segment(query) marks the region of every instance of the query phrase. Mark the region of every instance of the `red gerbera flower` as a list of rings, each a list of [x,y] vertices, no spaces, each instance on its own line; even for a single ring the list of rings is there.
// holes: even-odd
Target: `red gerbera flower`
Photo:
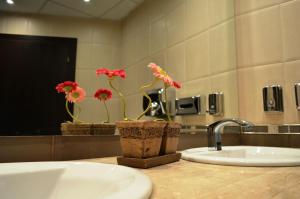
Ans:
[[[77,88],[78,84],[75,82],[70,81],[66,81],[62,83],[61,83],[56,86],[56,89],[58,93],[63,92],[67,94],[73,91]]]
[[[112,92],[110,90],[106,89],[99,89],[95,92],[94,97],[100,100],[101,101],[103,100],[104,101],[108,100],[112,98]]]
[[[96,72],[97,75],[104,74],[108,76],[110,78],[112,78],[114,76],[119,76],[124,79],[126,76],[125,70],[121,69],[110,70],[106,68],[99,68],[101,69],[97,69]]]

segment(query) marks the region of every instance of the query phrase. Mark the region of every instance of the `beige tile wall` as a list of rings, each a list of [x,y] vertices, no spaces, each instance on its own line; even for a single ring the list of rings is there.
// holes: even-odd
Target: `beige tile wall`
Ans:
[[[156,62],[165,68],[173,78],[183,83],[183,89],[177,92],[178,97],[185,97],[197,94],[207,94],[214,91],[223,91],[225,95],[225,117],[233,117],[237,116],[259,124],[300,123],[300,113],[296,110],[293,84],[300,81],[300,19],[300,0],[225,0],[221,1],[213,0],[159,0],[147,1],[128,17],[123,24],[122,63],[128,67],[128,75],[135,76],[137,67],[144,67],[138,73],[138,80],[148,80],[149,76],[145,66],[148,61]],[[279,84],[283,86],[285,111],[281,114],[263,112],[262,100],[262,87],[271,84]],[[138,87],[127,84],[122,84],[122,89],[128,93],[132,116],[141,111],[141,98],[137,91]],[[185,123],[208,123],[221,117],[204,116],[185,116],[180,119]],[[138,48],[131,44],[139,44]]]
[[[78,39],[77,48],[76,73],[76,80],[87,92],[87,99],[80,104],[82,111],[80,118],[85,121],[94,122],[99,122],[106,119],[106,116],[103,104],[93,98],[93,95],[96,90],[101,87],[108,87],[105,77],[97,78],[95,74],[95,69],[99,67],[106,67],[111,68],[120,66],[121,56],[121,52],[120,48],[121,42],[121,24],[117,22],[113,22],[76,18],[55,17],[35,15],[20,15],[5,13],[0,13],[0,33],[20,34],[31,35],[55,36],[62,37],[74,37]],[[111,116],[112,120],[119,120],[119,101],[116,94],[113,99],[107,103],[111,111]],[[117,81],[115,85],[119,85]]]
[[[141,83],[151,81],[152,75],[146,66],[150,62],[154,62],[165,68],[174,79],[181,82],[183,87],[177,93],[177,97],[187,97],[200,94],[206,95],[211,92],[216,92],[221,91],[225,93],[225,117],[234,117],[238,116],[238,103],[235,43],[234,12],[234,0],[146,0],[142,5],[127,17],[122,26],[122,62],[126,67],[128,75],[128,79],[122,83],[120,81],[120,86],[128,97],[129,113],[129,117],[136,117],[142,110],[142,98],[138,91],[138,87]],[[206,123],[221,118],[206,115],[202,116],[189,116],[178,118],[185,123]]]
[[[128,68],[128,73],[136,76],[136,70],[139,66],[138,79],[143,80],[148,80],[149,76],[145,66],[148,61],[156,62],[162,66],[177,80],[183,82],[183,88],[177,93],[179,98],[199,94],[205,94],[215,91],[223,91],[225,95],[225,117],[237,116],[259,124],[300,123],[300,113],[296,110],[293,84],[300,81],[300,19],[300,0],[294,0],[212,0],[166,0],[160,1],[148,0],[123,22],[122,45],[123,52],[122,61]],[[279,84],[283,86],[284,92],[284,114],[264,113],[262,102],[262,87],[271,84]],[[130,86],[130,84],[122,84],[123,91],[128,91],[131,116],[141,111],[141,98],[137,91],[138,86]],[[181,118],[184,123],[208,123],[221,117],[214,117],[207,116],[188,116]],[[140,45],[137,49],[133,44]]]
[[[273,124],[288,123],[300,123],[300,113],[296,110],[294,89],[293,84],[300,81],[300,0],[236,0],[236,30],[238,75],[239,99],[239,105],[240,117],[260,124],[267,123]],[[284,113],[276,114],[265,113],[263,110],[262,93],[262,87],[273,84],[279,84],[283,87],[284,97]]]

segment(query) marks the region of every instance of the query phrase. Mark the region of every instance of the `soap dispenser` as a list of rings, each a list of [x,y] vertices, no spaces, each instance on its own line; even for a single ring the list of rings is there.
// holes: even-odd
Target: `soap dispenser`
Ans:
[[[209,105],[208,113],[211,115],[222,115],[224,110],[224,100],[223,93],[221,92],[216,92],[208,95],[208,107]]]
[[[263,89],[263,99],[264,111],[267,112],[282,112],[284,111],[283,102],[283,94],[282,87],[279,85],[273,85],[269,86],[265,86]]]

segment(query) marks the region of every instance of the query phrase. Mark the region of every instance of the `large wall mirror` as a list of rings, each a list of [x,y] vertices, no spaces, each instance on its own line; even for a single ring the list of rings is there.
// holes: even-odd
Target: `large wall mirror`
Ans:
[[[38,1],[30,6],[23,5],[17,2],[12,6],[1,2],[0,33],[5,34],[31,35],[38,36],[77,38],[75,79],[87,92],[86,99],[79,104],[81,111],[80,116],[81,120],[94,123],[105,121],[106,117],[105,110],[102,104],[92,96],[99,87],[108,87],[106,79],[95,76],[95,69],[105,67],[112,69],[124,67],[128,77],[124,80],[118,80],[114,82],[124,93],[127,99],[127,108],[129,117],[134,118],[142,111],[142,97],[139,91],[139,87],[146,83],[150,82],[153,77],[147,65],[151,62],[155,62],[167,71],[172,78],[182,83],[182,88],[176,92],[177,98],[190,97],[196,95],[203,95],[208,96],[209,93],[220,92],[224,93],[224,114],[220,116],[214,116],[207,114],[176,117],[176,119],[185,124],[206,124],[222,117],[238,117],[237,79],[236,64],[234,4],[232,0],[221,1],[175,0],[153,1],[122,1],[107,1],[103,4],[95,2],[88,4],[79,1],[65,1],[61,2],[49,1],[42,6],[42,1]],[[117,95],[113,92],[113,97],[107,104],[110,111],[112,122],[122,119],[120,102]],[[64,102],[57,102],[57,109],[65,116]],[[39,130],[31,134],[50,134],[44,130]],[[52,134],[56,134],[57,128],[57,120]],[[31,118],[24,116],[24,123]],[[96,7],[103,13],[98,15]],[[60,74],[59,69],[52,74]],[[48,95],[58,95],[52,91]],[[75,113],[80,109],[75,105]],[[73,79],[67,75],[65,80]],[[18,101],[11,101],[11,106]],[[74,71],[70,70],[70,74],[74,74]],[[40,51],[41,55],[46,51]],[[46,77],[51,79],[48,73]],[[20,69],[14,72],[19,73]],[[22,81],[20,78],[15,81]],[[59,52],[54,50],[54,54]],[[46,67],[51,63],[51,59]],[[162,86],[158,84],[156,88]]]
[[[14,6],[6,5],[4,1],[0,1],[0,34],[11,34],[73,38],[77,39],[75,79],[86,91],[87,95],[84,101],[77,105],[81,107],[80,119],[87,122],[96,123],[106,120],[105,107],[94,96],[95,91],[100,87],[109,88],[105,77],[97,77],[95,73],[96,68],[105,67],[112,69],[125,68],[127,75],[126,80],[121,79],[114,82],[115,86],[121,89],[127,98],[127,108],[129,117],[136,118],[142,111],[142,97],[138,90],[140,86],[151,81],[152,75],[147,66],[150,62],[154,62],[166,70],[173,79],[181,82],[182,88],[176,92],[176,97],[181,98],[204,94],[207,100],[210,93],[220,92],[224,93],[224,113],[220,115],[212,115],[208,114],[179,116],[175,119],[185,124],[193,124],[204,125],[225,117],[240,117],[257,124],[268,124],[299,123],[300,115],[295,106],[295,97],[293,85],[300,82],[300,64],[299,41],[300,28],[297,19],[299,15],[299,1],[278,1],[208,0],[109,0],[84,2],[80,0],[74,1],[48,1],[40,0],[26,5],[16,2]],[[277,84],[281,85],[284,91],[284,112],[273,114],[263,112],[262,96],[262,87]],[[112,122],[122,119],[122,109],[117,94],[113,92],[113,98],[107,102]],[[74,110],[77,114],[79,109],[75,106]],[[205,107],[208,109],[208,99]],[[155,88],[162,86],[158,84]]]

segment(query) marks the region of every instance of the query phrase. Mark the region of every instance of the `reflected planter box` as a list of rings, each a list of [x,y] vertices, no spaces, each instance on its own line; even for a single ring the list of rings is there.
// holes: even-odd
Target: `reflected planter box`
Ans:
[[[100,123],[96,124],[90,123],[62,123],[61,125],[61,129],[62,135],[114,135],[116,127],[116,125],[111,123]]]
[[[90,135],[91,129],[92,124],[88,123],[71,123],[65,122],[67,123],[61,123],[61,129],[62,135]]]
[[[180,133],[181,128],[181,124],[180,124],[176,122],[168,122],[164,130],[163,136],[162,138],[162,142],[161,146],[160,155],[164,155],[169,154],[176,153],[178,145]]]
[[[120,133],[120,141],[123,154],[124,157],[135,158],[146,158],[158,156],[159,154],[162,141],[162,137],[166,123],[165,121],[120,121],[116,123],[117,127]]]
[[[113,123],[101,123],[97,124],[92,124],[91,129],[91,135],[114,135],[115,133],[116,125]]]

